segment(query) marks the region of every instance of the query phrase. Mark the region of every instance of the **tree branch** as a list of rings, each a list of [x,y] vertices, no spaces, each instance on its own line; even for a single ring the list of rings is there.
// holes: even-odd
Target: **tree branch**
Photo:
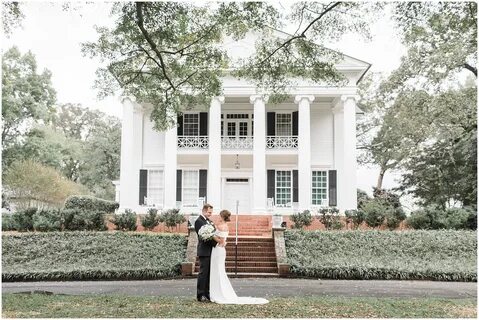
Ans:
[[[136,8],[137,16],[138,20],[136,22],[146,40],[152,49],[156,54],[159,60],[160,60],[160,64],[159,65],[162,71],[164,76],[167,80],[172,88],[175,90],[176,88],[172,81],[169,77],[167,73],[165,64],[162,56],[156,45],[145,28],[144,25],[144,20],[143,13],[142,9],[145,3],[141,2],[136,2]]]
[[[472,66],[467,63],[466,62],[463,66],[468,70],[472,72],[476,77],[477,79],[477,68],[476,68]]]

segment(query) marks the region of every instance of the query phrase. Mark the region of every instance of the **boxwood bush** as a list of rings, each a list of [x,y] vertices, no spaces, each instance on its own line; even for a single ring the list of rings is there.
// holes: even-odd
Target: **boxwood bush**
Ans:
[[[412,212],[406,221],[407,225],[415,229],[427,229],[431,230],[448,229],[468,229],[477,230],[477,211],[472,208],[467,207],[463,208],[450,208],[445,210],[432,206],[431,206]]]
[[[110,222],[114,224],[116,230],[131,231],[135,231],[137,228],[136,221],[137,223],[137,217],[136,213],[129,209],[126,209],[124,213],[115,214],[110,220]]]
[[[62,228],[63,218],[60,210],[56,209],[43,209],[37,211],[32,217],[34,231],[60,231]]]
[[[75,280],[126,279],[157,279],[173,277],[180,275],[181,262],[185,261],[187,240],[186,236],[150,233],[100,232],[81,231],[73,232],[29,233],[2,235],[2,281]]]
[[[98,198],[90,196],[85,196],[71,196],[66,199],[64,207],[66,209],[79,209],[89,211],[101,211],[105,213],[112,213],[119,208],[119,203]]]
[[[64,209],[62,211],[64,227],[64,230],[77,231],[103,231],[107,230],[104,212],[100,211],[91,211],[79,209]]]
[[[158,210],[153,208],[149,208],[151,209],[148,209],[147,215],[141,218],[141,223],[144,228],[148,230],[151,230],[158,226],[160,222],[160,217],[158,214]]]
[[[294,223],[292,227],[296,229],[300,229],[306,226],[308,226],[312,224],[313,218],[309,210],[304,210],[303,212],[299,212],[295,213],[290,216],[291,221]]]
[[[450,281],[477,281],[477,234],[473,231],[462,231],[450,230],[432,231],[428,230],[386,231],[373,230],[367,231],[301,231],[287,230],[285,234],[287,256],[293,275],[320,278],[345,279],[422,279]]]

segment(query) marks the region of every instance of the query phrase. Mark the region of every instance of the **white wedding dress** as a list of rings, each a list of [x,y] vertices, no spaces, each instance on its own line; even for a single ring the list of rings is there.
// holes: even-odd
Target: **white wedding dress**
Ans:
[[[225,265],[226,251],[224,247],[218,245],[212,249],[210,271],[210,297],[211,301],[220,304],[267,304],[269,301],[263,298],[245,297],[238,297],[235,292],[226,273]],[[215,235],[226,239],[229,233],[225,231],[216,231]]]

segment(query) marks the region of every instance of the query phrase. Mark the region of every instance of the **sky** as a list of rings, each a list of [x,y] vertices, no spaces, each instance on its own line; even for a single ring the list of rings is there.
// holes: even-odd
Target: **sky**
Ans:
[[[34,2],[24,3],[23,10],[25,14],[25,18],[22,23],[22,28],[16,28],[8,39],[2,34],[2,45],[3,49],[9,48],[14,45],[18,47],[22,53],[31,50],[36,57],[40,73],[45,67],[52,72],[52,82],[57,94],[58,103],[77,103],[89,108],[96,109],[121,118],[121,104],[118,96],[98,100],[96,91],[93,87],[96,69],[99,65],[99,60],[84,57],[81,52],[81,42],[96,41],[97,37],[94,25],[103,26],[113,22],[109,16],[110,4],[105,2],[98,1],[87,5],[74,4],[72,9],[64,11],[59,3]],[[401,55],[405,54],[405,49],[394,33],[393,24],[387,14],[371,26],[372,36],[372,41],[368,42],[354,34],[346,35],[339,43],[331,44],[331,48],[372,64],[370,72],[390,72],[399,65]],[[359,167],[358,172],[358,187],[371,194],[371,187],[375,185],[379,170],[375,168]],[[399,175],[387,174],[384,181],[384,187],[389,188],[397,185],[393,180]]]

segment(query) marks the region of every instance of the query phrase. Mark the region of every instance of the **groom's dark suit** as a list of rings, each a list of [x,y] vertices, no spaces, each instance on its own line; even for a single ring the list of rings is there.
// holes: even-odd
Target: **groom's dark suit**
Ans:
[[[197,298],[200,299],[203,295],[209,299],[209,291],[210,269],[210,260],[212,249],[217,243],[213,240],[208,241],[204,241],[198,236],[197,254],[199,258],[200,266],[197,283]],[[195,222],[195,230],[197,234],[202,226],[212,222],[201,215],[200,215]]]

